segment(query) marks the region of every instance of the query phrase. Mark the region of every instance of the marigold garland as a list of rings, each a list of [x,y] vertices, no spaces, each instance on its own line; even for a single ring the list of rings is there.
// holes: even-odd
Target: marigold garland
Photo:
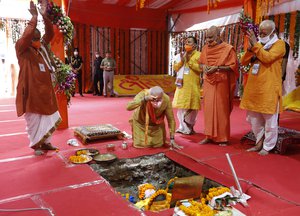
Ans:
[[[214,211],[207,205],[205,203],[201,203],[191,200],[189,200],[189,204],[190,202],[191,206],[187,207],[185,205],[181,204],[177,207],[188,216],[212,216],[214,215]]]
[[[277,13],[274,17],[275,28],[279,29],[278,30],[279,32],[280,19],[280,15],[278,14]]]
[[[215,8],[219,5],[217,4],[220,3],[220,0],[207,0],[207,13],[210,13],[210,10],[212,7]]]
[[[285,14],[280,14],[279,23],[280,21],[279,26],[279,31],[278,29],[279,32],[277,33],[281,33],[284,32],[285,20]]]
[[[149,202],[148,203],[145,207],[146,210],[149,210],[154,201],[155,198],[160,195],[164,195],[166,200],[167,200],[168,196],[167,191],[162,189],[161,189],[157,191],[149,198]]]
[[[171,184],[174,183],[174,182],[177,177],[173,177],[175,178],[170,179],[167,184],[166,189],[167,193],[168,191],[168,190]]]
[[[257,0],[256,5],[256,18],[255,23],[257,24],[261,22],[263,17],[264,16],[268,13],[271,8],[274,7],[274,6],[277,1],[278,4],[279,0]]]
[[[155,186],[154,186],[151,184],[148,183],[138,186],[139,194],[139,199],[144,199],[145,193],[146,190],[151,189],[156,190]]]
[[[208,193],[206,197],[206,200],[209,201],[213,198],[213,197],[218,196],[226,192],[230,192],[230,189],[226,187],[213,187],[215,188],[210,188]]]

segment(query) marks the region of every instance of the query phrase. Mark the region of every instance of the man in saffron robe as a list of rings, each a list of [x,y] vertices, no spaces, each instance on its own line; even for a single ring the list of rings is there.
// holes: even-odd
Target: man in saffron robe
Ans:
[[[236,52],[232,46],[226,43],[221,41],[219,29],[215,26],[213,26],[208,29],[206,36],[206,40],[207,44],[203,47],[200,58],[200,64],[204,73],[203,92],[204,122],[204,133],[207,137],[199,143],[201,144],[212,143],[214,142],[222,145],[227,145],[230,138],[230,116],[233,106],[233,102],[236,79],[236,75],[238,68]]]
[[[196,38],[192,36],[187,38],[185,45],[185,53],[181,55],[180,61],[174,63],[174,69],[177,73],[181,73],[179,71],[183,69],[183,81],[182,86],[177,87],[174,95],[173,104],[173,108],[177,108],[177,116],[179,123],[179,127],[175,132],[189,135],[195,133],[193,128],[196,122],[198,111],[201,107],[200,100],[200,69],[198,61],[200,56],[200,52],[196,50],[197,48]]]
[[[247,110],[247,121],[251,124],[252,130],[256,138],[256,146],[252,148],[248,149],[248,151],[258,151],[260,155],[267,155],[276,145],[278,134],[278,125],[277,121],[279,112],[282,111],[282,61],[286,51],[284,40],[279,40],[275,32],[275,23],[270,20],[264,20],[259,27],[259,34],[258,41],[252,30],[249,30],[248,34],[249,40],[249,46],[245,54],[241,59],[241,63],[244,65],[251,63],[251,67],[249,71],[249,76],[245,87],[243,96],[241,101],[240,108]]]
[[[48,19],[46,10],[48,1],[44,0],[41,4],[40,14],[42,15],[45,25],[45,34],[41,40],[41,33],[36,29],[38,13],[36,6],[31,0],[29,12],[31,13],[32,17],[21,38],[16,43],[16,52],[20,69],[17,89],[16,102],[17,115],[20,116],[24,115],[26,122],[26,127],[30,143],[30,147],[34,149],[36,155],[41,155],[45,153],[45,150],[56,150],[56,147],[52,146],[50,142],[51,136],[54,131],[57,127],[61,120],[58,110],[56,98],[52,84],[50,73],[54,70],[51,62],[51,58],[46,47],[54,36],[53,27],[50,20]]]
[[[176,144],[174,140],[174,136],[176,123],[175,122],[172,108],[169,96],[165,94],[162,88],[158,86],[156,86],[149,89],[146,89],[137,94],[132,101],[128,103],[127,108],[128,111],[134,110],[133,116],[129,122],[131,123],[133,136],[133,143],[134,147],[138,148],[153,147],[159,147],[163,146],[166,142],[166,132],[164,120],[166,116],[169,127],[170,143],[171,147],[180,149],[181,147]]]

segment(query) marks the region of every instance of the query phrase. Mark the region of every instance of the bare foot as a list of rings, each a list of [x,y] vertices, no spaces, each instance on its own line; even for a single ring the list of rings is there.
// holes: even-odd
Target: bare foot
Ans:
[[[44,143],[41,147],[42,150],[57,150],[58,148],[54,146],[50,143]]]
[[[230,143],[228,142],[218,142],[218,145],[221,146],[226,146]]]
[[[40,156],[46,154],[44,153],[46,152],[41,149],[35,149],[34,153],[36,156]]]
[[[252,152],[259,151],[263,149],[263,139],[261,139],[254,147],[247,149],[247,152]]]
[[[250,148],[245,151],[249,152],[254,152],[262,150],[257,146]]]
[[[207,138],[203,139],[201,142],[197,143],[200,144],[203,145],[201,144],[213,143],[213,140]]]
[[[269,154],[269,152],[263,149],[261,149],[258,154],[264,156]]]

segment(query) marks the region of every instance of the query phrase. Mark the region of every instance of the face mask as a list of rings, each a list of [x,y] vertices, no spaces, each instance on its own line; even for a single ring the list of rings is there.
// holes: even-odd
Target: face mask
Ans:
[[[161,107],[162,103],[162,101],[158,101],[160,102],[151,102],[154,109],[155,107],[156,109]]]
[[[270,36],[273,32],[275,30],[271,30],[273,31],[268,35],[264,37],[260,38],[262,37],[258,37],[260,43],[261,42],[263,44],[265,44],[269,42],[271,38],[270,37]]]
[[[78,54],[78,52],[74,52],[74,55],[77,56]]]
[[[32,41],[32,46],[37,49],[39,49],[41,47],[41,43],[38,39],[38,41]]]
[[[99,55],[96,55],[96,58],[99,58]]]
[[[191,45],[185,45],[184,47],[186,52],[192,51],[193,50],[193,46]]]
[[[217,45],[217,43],[218,42],[214,41],[210,43],[208,43],[209,48],[210,47],[214,47],[213,46]]]

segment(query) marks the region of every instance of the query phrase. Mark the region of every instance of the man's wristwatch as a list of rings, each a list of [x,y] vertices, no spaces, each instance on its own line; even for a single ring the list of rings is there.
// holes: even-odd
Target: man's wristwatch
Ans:
[[[217,70],[219,73],[220,69],[220,66],[217,66]]]

